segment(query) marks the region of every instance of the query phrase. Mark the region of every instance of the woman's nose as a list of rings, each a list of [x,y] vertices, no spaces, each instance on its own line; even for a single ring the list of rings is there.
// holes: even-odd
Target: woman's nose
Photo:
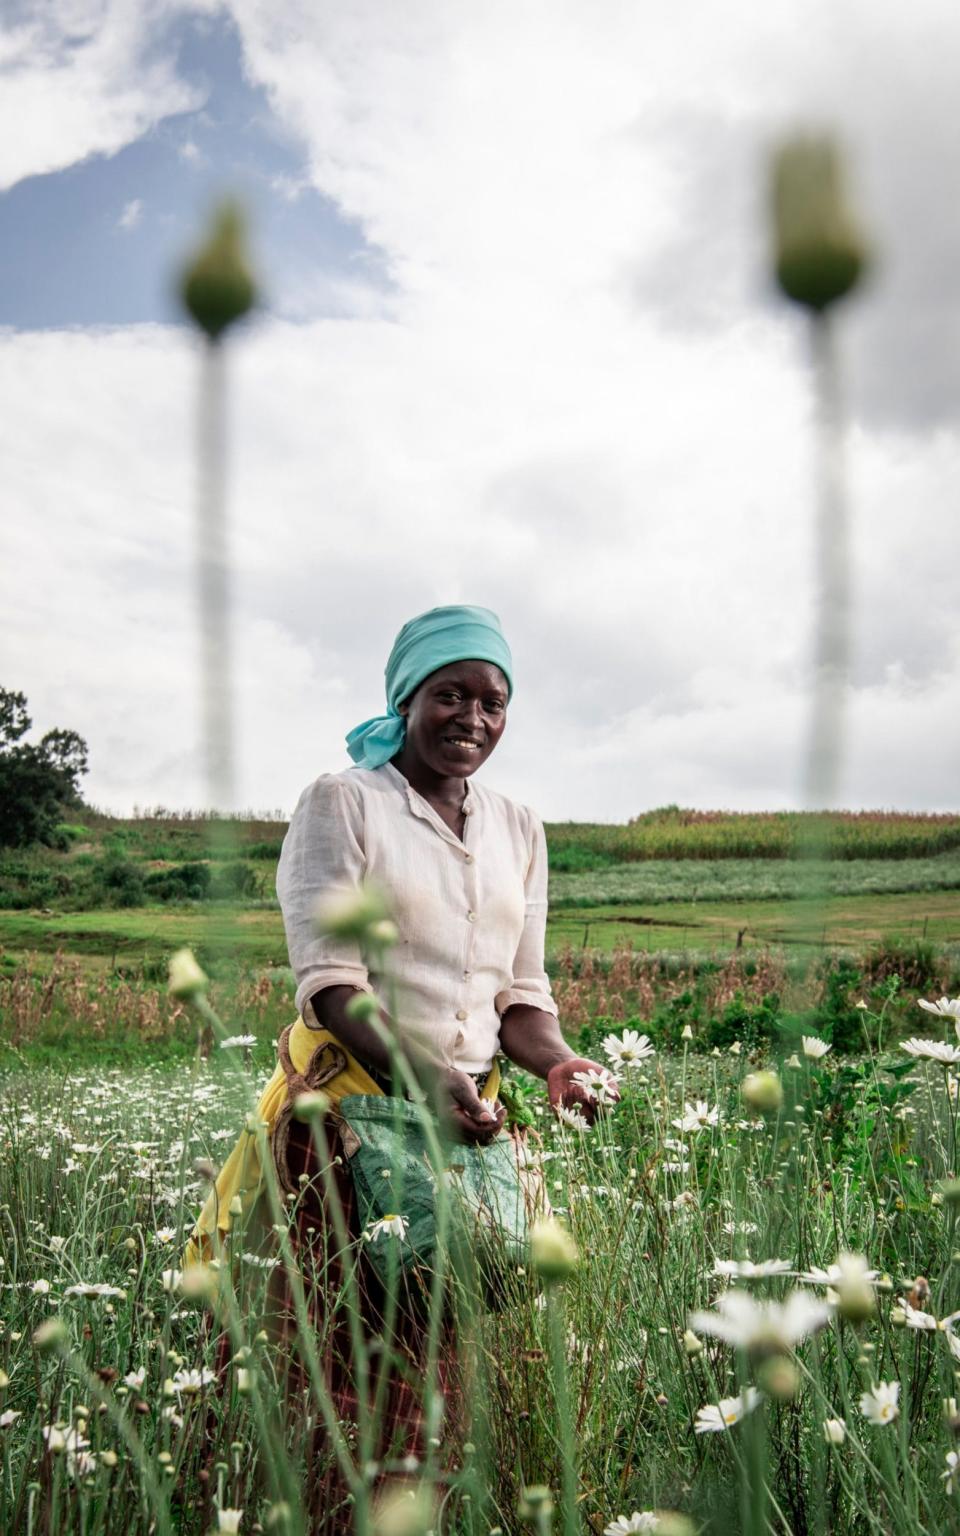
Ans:
[[[469,725],[471,729],[476,730],[482,728],[482,718],[480,702],[476,701],[465,701],[457,715],[458,723],[465,726]]]

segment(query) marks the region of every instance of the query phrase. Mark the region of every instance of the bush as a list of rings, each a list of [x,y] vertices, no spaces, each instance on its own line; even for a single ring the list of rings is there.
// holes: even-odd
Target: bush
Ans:
[[[203,900],[210,894],[211,882],[211,872],[208,864],[198,861],[193,861],[166,869],[150,872],[144,881],[145,893],[151,899],[163,901]]]
[[[928,940],[900,941],[887,939],[866,954],[863,964],[864,976],[872,983],[883,982],[896,974],[905,987],[922,991],[937,988],[939,968],[935,946]]]
[[[115,854],[107,854],[92,864],[87,873],[86,905],[123,908],[141,905],[145,897],[144,879],[137,865]]]
[[[254,843],[244,850],[246,858],[266,861],[279,859],[282,846],[282,840],[264,841]]]

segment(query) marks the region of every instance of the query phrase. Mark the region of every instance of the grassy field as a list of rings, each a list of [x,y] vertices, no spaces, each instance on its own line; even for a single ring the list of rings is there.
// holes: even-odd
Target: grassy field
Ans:
[[[621,1072],[622,1103],[589,1133],[563,1127],[544,1111],[541,1087],[518,1075],[512,1102],[535,1125],[530,1150],[579,1257],[561,1280],[541,1282],[537,1252],[505,1280],[508,1305],[462,1319],[460,1349],[473,1385],[469,1449],[441,1434],[418,1463],[364,1457],[371,1410],[362,1406],[344,1447],[354,1494],[354,1535],[446,1536],[544,1536],[552,1530],[599,1536],[610,1526],[694,1536],[926,1536],[960,1532],[957,1496],[947,1478],[956,1441],[950,1416],[960,1342],[948,1321],[960,1303],[954,1207],[943,1199],[943,1180],[955,1171],[955,1117],[941,1068],[889,1052],[841,1063],[831,1056],[785,1068],[782,1106],[760,1111],[749,1095],[747,1058],[659,1054]],[[207,1277],[221,1292],[219,1321],[200,1295],[184,1294],[177,1258],[205,1190],[206,1166],[225,1157],[270,1067],[227,1052],[191,1069],[71,1069],[0,1079],[0,1251],[7,1279],[0,1338],[3,1531],[98,1536],[202,1536],[221,1529],[309,1536],[307,1481],[335,1441],[309,1432],[330,1417],[320,1371],[293,1404],[277,1388],[285,1354],[263,1310],[269,1266],[282,1262],[296,1201],[274,1203],[272,1231],[238,1221],[233,1267]],[[372,1513],[401,1477],[423,1494],[424,1517]],[[215,1370],[215,1340],[228,1326],[231,1364]],[[845,1250],[857,1256],[825,1291],[825,1274]],[[319,1352],[323,1341],[303,1333],[300,1348]],[[548,1488],[555,1517],[535,1502]],[[341,1250],[352,1267],[364,1245]],[[417,1383],[429,1412],[429,1377]]]
[[[884,939],[926,939],[944,944],[960,944],[960,891],[932,891],[921,894],[833,895],[821,901],[738,900],[734,899],[568,906],[551,911],[548,923],[548,952],[553,955],[567,945],[610,951],[628,944],[642,950],[715,950],[736,947],[739,934],[748,948],[772,945],[860,948]],[[68,913],[0,912],[0,951],[14,959],[26,953],[52,954],[60,950],[114,966],[152,964],[160,975],[164,956],[186,943],[209,957],[232,956],[248,964],[283,966],[287,962],[281,916],[277,908],[193,907],[185,909],[159,907]]]
[[[701,898],[708,892],[745,899],[793,895],[806,876],[786,872],[802,857],[807,864],[815,856],[852,868],[830,867],[831,890],[838,893],[872,890],[927,890],[955,884],[960,855],[960,816],[904,816],[894,813],[739,815],[665,809],[644,814],[628,824],[550,824],[546,827],[556,901],[661,900]],[[160,815],[122,820],[85,812],[57,830],[57,847],[0,852],[0,908],[74,910],[200,899],[270,899],[285,824],[278,820],[218,821]]]
[[[807,896],[850,896],[939,891],[960,892],[960,854],[948,853],[926,858],[794,861],[765,859],[722,859],[649,860],[588,871],[551,874],[550,899],[551,909],[617,904],[651,904],[664,902],[789,900]]]

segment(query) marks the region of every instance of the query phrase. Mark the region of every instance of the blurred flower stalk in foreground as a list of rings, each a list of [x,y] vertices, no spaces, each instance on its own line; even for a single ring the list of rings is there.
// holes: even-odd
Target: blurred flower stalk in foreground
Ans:
[[[203,356],[198,405],[197,552],[199,623],[200,628],[204,748],[208,805],[222,813],[234,808],[233,739],[229,562],[226,521],[227,458],[225,340],[230,328],[247,315],[256,302],[256,286],[246,258],[244,219],[238,206],[225,202],[215,211],[206,240],[181,273],[180,294],[184,307],[203,337]]]
[[[849,510],[844,486],[844,416],[833,320],[834,306],[855,289],[869,263],[868,249],[848,200],[843,161],[838,145],[828,136],[797,135],[782,142],[774,153],[772,169],[774,268],[781,291],[809,313],[817,427],[817,503],[816,564],[817,612],[815,632],[813,706],[804,790],[809,809],[828,810],[837,791],[843,746],[843,717],[850,648]]]

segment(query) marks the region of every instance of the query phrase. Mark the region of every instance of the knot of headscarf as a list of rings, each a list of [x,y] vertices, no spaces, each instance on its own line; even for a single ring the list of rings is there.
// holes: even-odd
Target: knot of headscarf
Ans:
[[[389,761],[404,745],[407,721],[397,708],[430,674],[455,661],[477,659],[497,665],[507,678],[508,694],[512,696],[512,656],[496,613],[477,606],[456,605],[435,608],[408,621],[396,637],[385,670],[387,713],[372,717],[353,728],[346,737],[348,752],[358,767],[375,768]]]

